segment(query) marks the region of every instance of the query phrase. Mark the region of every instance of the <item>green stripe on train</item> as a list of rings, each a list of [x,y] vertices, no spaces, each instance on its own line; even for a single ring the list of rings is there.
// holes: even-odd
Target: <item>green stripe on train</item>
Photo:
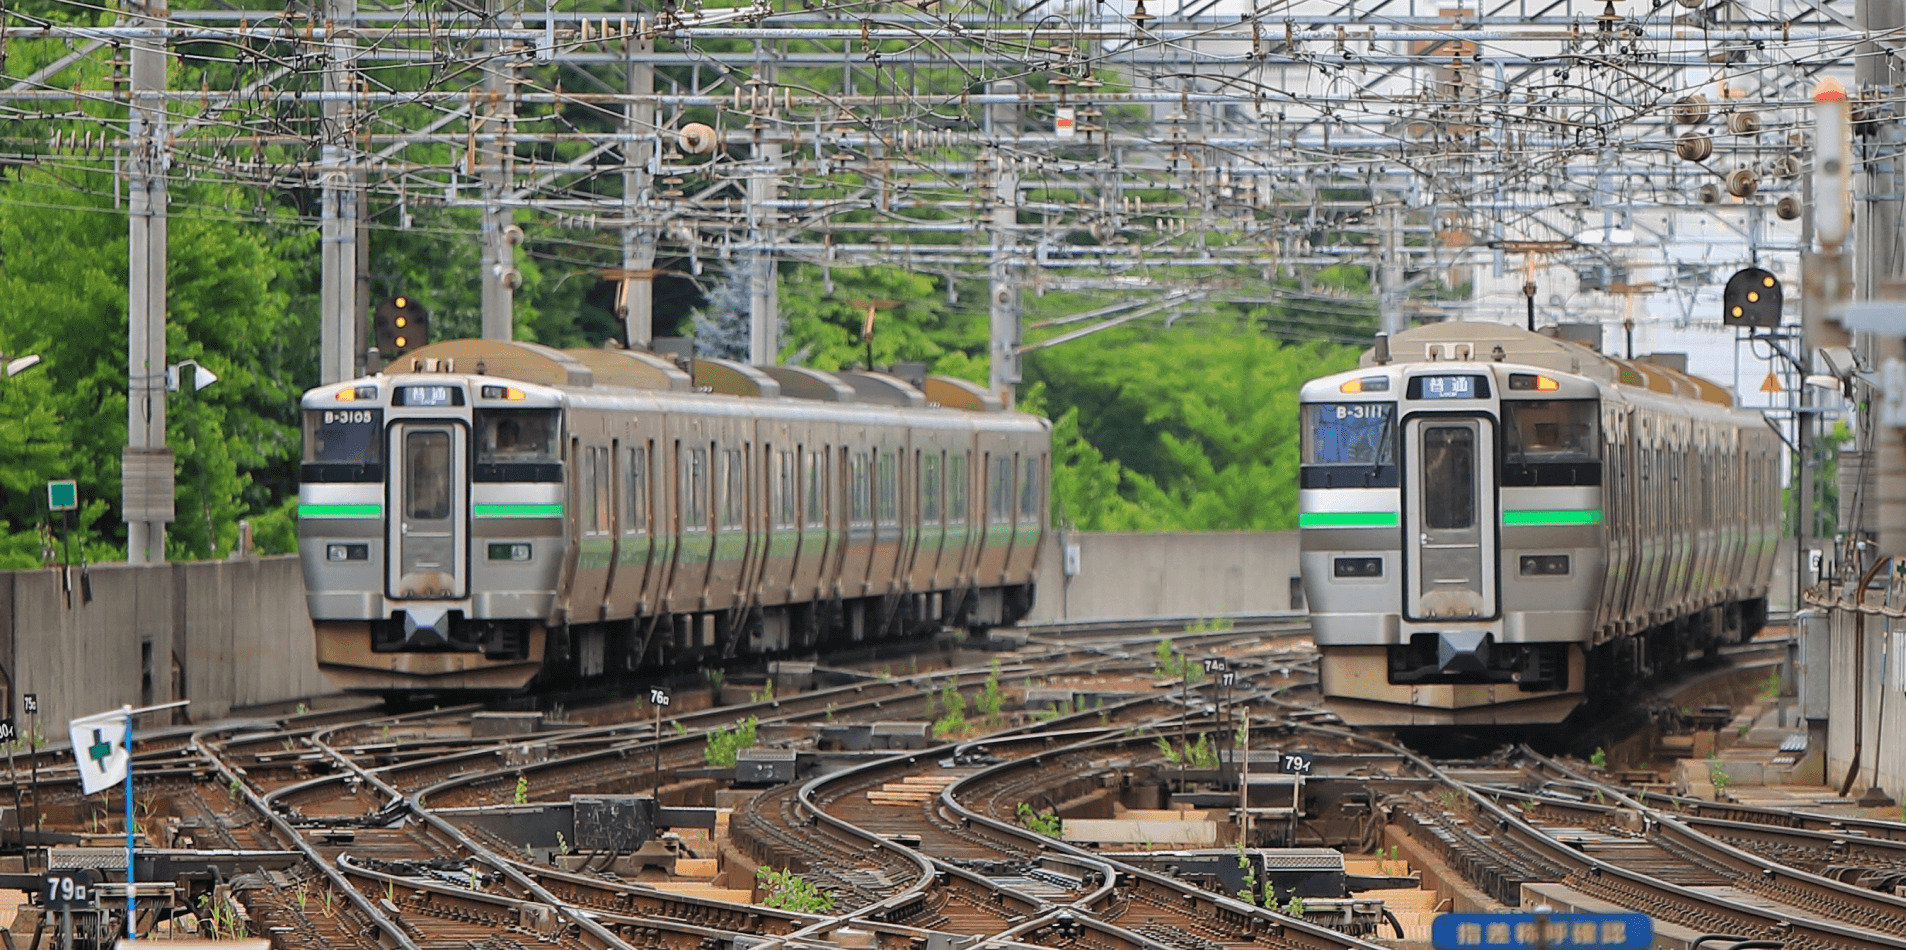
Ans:
[[[1557,509],[1555,510],[1541,510],[1503,511],[1501,520],[1504,525],[1523,526],[1595,525],[1602,523],[1604,513],[1598,509]]]
[[[535,517],[560,517],[563,511],[561,503],[535,504],[480,503],[473,506],[474,517],[516,518]]]
[[[382,511],[381,504],[317,504],[299,505],[298,510],[298,517],[308,519],[342,519],[375,518],[381,517]]]
[[[1393,511],[1367,511],[1363,512],[1321,512],[1299,513],[1299,528],[1372,527],[1395,527],[1398,523],[1398,513]]]

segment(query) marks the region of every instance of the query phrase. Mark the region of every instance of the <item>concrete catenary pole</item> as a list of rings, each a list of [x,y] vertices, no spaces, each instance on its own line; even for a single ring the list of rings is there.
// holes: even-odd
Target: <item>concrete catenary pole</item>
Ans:
[[[1018,179],[1008,162],[1006,145],[1018,137],[1019,109],[1015,104],[989,105],[986,116],[986,136],[993,147],[986,157],[993,180],[991,255],[989,266],[990,363],[989,389],[1011,408],[1021,376],[1018,352],[1021,340],[1020,290],[1013,259],[1017,251]],[[1017,91],[1011,82],[994,82],[988,90],[995,95],[1011,95]]]
[[[622,230],[625,341],[632,348],[647,348],[653,340],[653,279],[657,234],[648,218],[652,182],[651,165],[657,155],[654,102],[635,99],[624,108],[625,133],[632,138],[624,154],[623,191],[623,211],[629,222]],[[654,94],[653,38],[624,39],[626,85],[631,96],[643,97]]]
[[[1900,195],[1894,175],[1902,136],[1896,122],[1880,122],[1854,135],[1864,158],[1884,158],[1859,162],[1863,180],[1858,188],[1859,206],[1854,222],[1853,285],[1855,299],[1876,300],[1897,294],[1893,285],[1903,274]],[[1876,426],[1872,450],[1876,473],[1878,547],[1881,555],[1906,555],[1906,431],[1896,423]],[[1899,65],[1888,42],[1868,41],[1861,43],[1855,65],[1856,93],[1861,97],[1887,98],[1901,80]],[[1859,0],[1859,23],[1869,36],[1890,36],[1906,24],[1906,0]],[[1873,334],[1867,340],[1870,363],[1886,374],[1887,364],[1906,359],[1906,339],[1894,334]]]
[[[320,310],[320,382],[331,383],[356,376],[361,316],[367,311],[359,306],[359,203],[350,168],[351,129],[355,118],[350,103],[328,97],[321,107],[323,117],[320,162]],[[323,14],[327,29],[323,88],[329,94],[349,93],[354,87],[353,65],[356,0],[324,0]]]
[[[128,530],[128,562],[135,565],[164,563],[166,524],[174,520],[174,459],[166,442],[167,162],[167,109],[161,97],[144,95],[165,91],[166,59],[164,40],[140,39],[131,44],[130,152],[128,167],[129,254],[128,295],[128,438],[122,457],[122,506]],[[165,11],[159,0],[135,1],[129,7],[129,18],[134,25],[163,28]]]
[[[487,102],[476,107],[483,130],[496,136],[494,150],[472,148],[469,158],[480,166],[474,172],[482,181],[483,211],[481,225],[482,255],[480,266],[481,304],[481,332],[483,339],[508,340],[513,339],[513,294],[521,279],[514,265],[514,248],[523,238],[506,203],[513,174],[513,134],[516,67],[520,52],[518,41],[499,37],[487,42],[484,69]],[[509,27],[517,14],[517,0],[485,0],[485,11],[499,29]]]

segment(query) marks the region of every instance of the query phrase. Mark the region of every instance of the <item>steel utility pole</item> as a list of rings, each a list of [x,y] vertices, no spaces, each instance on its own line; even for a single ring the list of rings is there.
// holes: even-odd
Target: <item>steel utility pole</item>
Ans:
[[[365,311],[359,307],[359,202],[352,176],[350,152],[355,112],[347,101],[328,99],[322,103],[323,137],[320,158],[321,214],[321,267],[320,300],[321,383],[337,382],[356,375],[360,322]],[[327,28],[323,89],[330,94],[347,94],[354,89],[354,72],[356,0],[325,0],[323,10]]]
[[[135,565],[165,562],[165,525],[174,520],[174,459],[166,443],[167,150],[166,103],[160,95],[166,88],[165,40],[137,39],[131,43],[128,181],[129,252],[128,295],[128,438],[122,457],[122,514],[128,529],[128,563]],[[166,12],[160,0],[135,0],[129,5],[131,25],[164,29]]]

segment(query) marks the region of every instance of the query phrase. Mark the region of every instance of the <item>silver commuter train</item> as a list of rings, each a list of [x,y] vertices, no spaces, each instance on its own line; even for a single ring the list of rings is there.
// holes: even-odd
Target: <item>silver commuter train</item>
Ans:
[[[1349,724],[1370,726],[1539,725],[1562,722],[1593,692],[1674,667],[1691,651],[1750,636],[1763,626],[1780,527],[1779,441],[1756,413],[1734,410],[1728,391],[1665,366],[1609,358],[1586,346],[1502,324],[1450,322],[1413,328],[1365,353],[1359,369],[1311,381],[1303,387],[1300,522],[1302,570],[1327,701]]]
[[[557,350],[529,343],[464,340],[433,344],[402,357],[402,370],[313,389],[303,396],[306,441],[300,491],[300,549],[320,668],[345,690],[389,695],[516,691],[542,676],[591,677],[630,669],[805,649],[828,640],[870,640],[960,625],[984,627],[1015,622],[1030,608],[1035,557],[1047,520],[1050,425],[1041,418],[1001,410],[997,399],[963,380],[812,371],[697,359],[692,377],[664,358],[631,350]]]

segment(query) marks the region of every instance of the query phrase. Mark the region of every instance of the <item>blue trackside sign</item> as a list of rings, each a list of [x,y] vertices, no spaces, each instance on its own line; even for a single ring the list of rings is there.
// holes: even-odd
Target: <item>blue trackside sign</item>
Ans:
[[[1540,915],[1529,913],[1451,913],[1438,916],[1432,923],[1431,943],[1438,950],[1540,950],[1645,950],[1653,944],[1652,920],[1644,914],[1626,913],[1555,913]]]

